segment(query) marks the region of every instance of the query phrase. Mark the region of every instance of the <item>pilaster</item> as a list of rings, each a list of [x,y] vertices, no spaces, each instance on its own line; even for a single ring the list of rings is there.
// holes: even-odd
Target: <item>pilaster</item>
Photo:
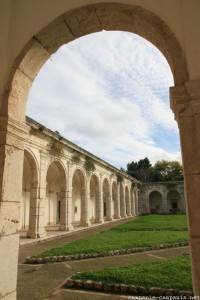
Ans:
[[[60,230],[69,231],[73,230],[74,228],[72,224],[72,166],[71,162],[68,161],[67,164],[67,171],[68,169],[67,176],[67,187],[65,197],[64,199],[64,196],[61,202],[61,215]]]
[[[1,248],[0,263],[1,267],[0,286],[0,294],[3,299],[7,295],[10,295],[10,299],[14,299],[16,295],[17,269],[18,261],[19,237],[20,202],[21,201],[23,168],[24,150],[24,145],[30,129],[26,124],[19,122],[9,117],[0,116],[0,196],[0,238]]]
[[[87,227],[91,225],[91,223],[89,217],[89,210],[90,192],[90,173],[87,172],[86,175],[86,186],[84,187],[82,187],[81,194],[81,202],[82,200],[81,207],[81,225],[85,226]]]
[[[199,219],[200,211],[199,191],[200,181],[200,81],[192,81],[190,82],[186,82],[184,86],[174,87],[170,89],[171,107],[175,114],[175,117],[178,123],[180,134],[181,145],[184,170],[187,206],[189,229],[189,236],[191,251],[192,272],[194,295],[200,295],[200,255],[199,257],[200,249],[200,217]]]
[[[101,173],[100,175],[99,189],[98,194],[97,208],[96,212],[97,210],[96,221],[98,223],[104,223],[103,212],[103,177]]]
[[[126,217],[125,201],[125,187],[123,183],[121,183],[120,186],[120,214],[122,218]]]

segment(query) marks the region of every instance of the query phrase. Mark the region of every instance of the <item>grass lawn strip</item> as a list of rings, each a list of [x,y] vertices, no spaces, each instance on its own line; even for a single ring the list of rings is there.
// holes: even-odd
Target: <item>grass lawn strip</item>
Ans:
[[[58,248],[54,248],[39,255],[36,257],[47,257],[63,255],[87,254],[94,253],[99,253],[107,251],[123,249],[140,248],[158,245],[163,244],[167,244],[184,242],[188,242],[188,236],[187,232],[172,232],[174,231],[166,232],[157,231],[155,235],[155,232],[148,231],[150,232],[143,232],[141,231],[137,232],[128,231],[124,233],[117,231],[106,231],[108,232],[99,233],[83,239],[70,243]]]
[[[126,223],[113,228],[110,230],[117,231],[168,231],[187,231],[187,224],[186,215],[148,215],[146,216],[139,217],[134,220],[135,221],[128,222]]]
[[[35,257],[48,257],[64,255],[89,254],[106,252],[116,250],[149,247],[164,244],[171,244],[184,242],[188,242],[188,234],[186,230],[186,215],[150,215],[146,216],[138,217],[136,219],[123,225],[119,225],[108,231],[98,233],[65,245],[61,247],[54,248]]]
[[[122,284],[143,286],[148,288],[155,287],[166,289],[173,289],[185,291],[192,291],[192,282],[190,266],[190,262],[188,257],[178,257],[180,258],[166,260],[159,262],[151,262],[139,264],[130,265],[117,268],[113,268],[96,271],[80,273],[72,276],[72,280],[90,280],[107,284]]]

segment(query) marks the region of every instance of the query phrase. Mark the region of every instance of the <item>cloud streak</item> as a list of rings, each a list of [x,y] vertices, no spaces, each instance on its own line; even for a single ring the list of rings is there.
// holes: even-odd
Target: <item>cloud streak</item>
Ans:
[[[27,114],[53,130],[57,130],[65,137],[117,167],[125,167],[128,162],[137,160],[148,156],[152,162],[161,159],[180,159],[180,153],[177,126],[174,120],[173,115],[169,108],[169,101],[168,88],[173,85],[173,79],[168,65],[165,59],[157,49],[145,40],[131,33],[119,32],[102,32],[86,36],[61,47],[43,67],[34,82],[28,100]]]

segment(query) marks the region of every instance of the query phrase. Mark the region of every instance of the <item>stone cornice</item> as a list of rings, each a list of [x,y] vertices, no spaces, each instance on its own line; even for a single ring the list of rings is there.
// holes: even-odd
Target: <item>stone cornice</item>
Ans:
[[[179,86],[171,87],[170,90],[170,106],[175,115],[175,119],[178,121],[180,117],[190,117],[200,113],[200,81],[198,80],[194,80],[196,81],[192,81],[186,82],[183,86]]]

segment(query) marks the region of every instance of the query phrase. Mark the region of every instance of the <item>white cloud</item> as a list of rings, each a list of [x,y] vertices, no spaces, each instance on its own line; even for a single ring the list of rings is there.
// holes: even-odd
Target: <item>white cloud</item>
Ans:
[[[148,156],[152,162],[161,159],[175,159],[180,157],[180,151],[177,145],[177,126],[169,109],[168,88],[173,82],[169,67],[163,56],[153,46],[137,36],[129,33],[115,32],[103,32],[86,36],[60,48],[44,66],[41,70],[34,83],[29,96],[27,114],[53,130],[58,130],[63,136],[118,167],[125,166],[128,162]],[[172,137],[172,142],[160,138],[162,133]]]

